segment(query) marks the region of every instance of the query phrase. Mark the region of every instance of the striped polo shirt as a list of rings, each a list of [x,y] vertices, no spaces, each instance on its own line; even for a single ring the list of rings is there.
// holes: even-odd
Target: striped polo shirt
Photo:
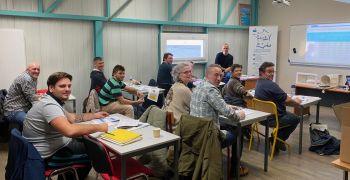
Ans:
[[[124,89],[126,85],[121,81],[118,81],[113,78],[110,78],[105,84],[98,94],[99,100],[100,105],[104,106],[112,102],[116,101],[116,98],[120,96],[122,96],[122,89]]]

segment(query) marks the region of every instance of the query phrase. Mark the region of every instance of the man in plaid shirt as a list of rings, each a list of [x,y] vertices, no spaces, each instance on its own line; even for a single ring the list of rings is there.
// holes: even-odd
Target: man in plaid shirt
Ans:
[[[223,76],[223,73],[220,65],[215,64],[211,64],[207,68],[204,81],[202,82],[195,88],[191,97],[190,110],[190,115],[198,117],[206,118],[214,121],[216,125],[220,127],[220,129],[227,130],[225,134],[225,141],[223,142],[224,146],[232,145],[232,155],[231,162],[236,162],[235,156],[236,142],[235,131],[234,127],[229,126],[225,125],[220,126],[219,119],[219,114],[221,114],[233,121],[237,121],[241,120],[245,118],[245,113],[242,111],[236,111],[236,107],[226,104],[218,88],[220,83]],[[249,169],[241,167],[241,175],[246,175]],[[233,168],[231,165],[231,172],[233,172]]]

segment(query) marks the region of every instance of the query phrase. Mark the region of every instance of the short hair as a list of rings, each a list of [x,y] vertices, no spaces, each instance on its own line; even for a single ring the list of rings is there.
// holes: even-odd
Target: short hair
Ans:
[[[238,64],[233,64],[231,67],[231,72],[235,72],[233,71],[237,68],[241,68],[242,70],[242,65]]]
[[[213,68],[217,68],[221,69],[221,66],[217,64],[210,64],[207,68],[205,74],[207,76],[209,70]]]
[[[179,77],[181,72],[184,67],[189,66],[191,65],[188,63],[181,63],[179,64],[178,64],[172,69],[171,74],[175,82],[179,82],[180,81]]]
[[[52,74],[48,77],[47,84],[48,88],[51,84],[51,86],[55,86],[57,82],[61,80],[61,79],[68,78],[71,82],[72,80],[72,75],[69,74],[65,72],[56,72]]]
[[[125,71],[125,70],[124,66],[120,65],[116,65],[113,69],[112,73],[112,77],[116,72],[121,71]]]
[[[259,68],[259,75],[261,75],[261,73],[265,72],[265,70],[269,67],[275,66],[274,65],[274,63],[270,62],[265,62],[261,64]]]
[[[170,53],[166,52],[168,53],[164,53],[163,57],[163,61],[169,57],[167,56],[174,56],[172,55],[174,54]]]
[[[93,60],[93,62],[99,61],[103,61],[102,57],[95,57]]]

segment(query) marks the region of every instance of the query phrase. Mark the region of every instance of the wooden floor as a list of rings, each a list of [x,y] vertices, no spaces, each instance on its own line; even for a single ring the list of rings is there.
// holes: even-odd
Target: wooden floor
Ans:
[[[248,142],[245,141],[242,158],[243,163],[249,168],[249,175],[241,178],[244,180],[272,180],[270,179],[279,180],[311,180],[315,179],[322,180],[338,180],[342,179],[342,171],[329,164],[340,156],[320,156],[307,150],[310,145],[309,129],[308,128],[310,123],[315,121],[315,108],[311,108],[311,116],[305,118],[304,125],[303,148],[303,152],[300,156],[298,153],[298,144],[299,126],[287,141],[292,145],[292,151],[290,156],[287,152],[282,152],[271,161],[269,161],[269,167],[268,172],[263,172],[263,158],[264,140],[262,136],[261,140],[259,145],[256,140],[254,142],[252,151],[248,151]],[[336,119],[332,109],[321,107],[320,112],[320,122],[328,124],[328,128],[331,134],[339,139],[340,135],[339,131],[340,129],[339,121]],[[0,179],[4,179],[5,170],[5,166],[7,162],[7,143],[2,142],[0,145]],[[90,180],[95,179],[95,173],[92,169],[88,178]]]

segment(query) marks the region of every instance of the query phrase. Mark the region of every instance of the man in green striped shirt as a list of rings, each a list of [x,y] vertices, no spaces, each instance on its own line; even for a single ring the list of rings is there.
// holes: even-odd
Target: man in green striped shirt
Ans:
[[[134,118],[134,113],[132,105],[141,104],[144,102],[144,97],[142,92],[137,91],[137,89],[127,86],[122,81],[124,80],[125,76],[125,68],[121,65],[117,65],[113,68],[112,77],[105,84],[101,90],[98,94],[99,98],[99,102],[101,106],[101,110],[107,112],[111,114],[117,113],[122,114],[131,118]],[[122,95],[122,90],[126,91],[137,96],[138,100],[134,101],[127,99],[125,99]]]

